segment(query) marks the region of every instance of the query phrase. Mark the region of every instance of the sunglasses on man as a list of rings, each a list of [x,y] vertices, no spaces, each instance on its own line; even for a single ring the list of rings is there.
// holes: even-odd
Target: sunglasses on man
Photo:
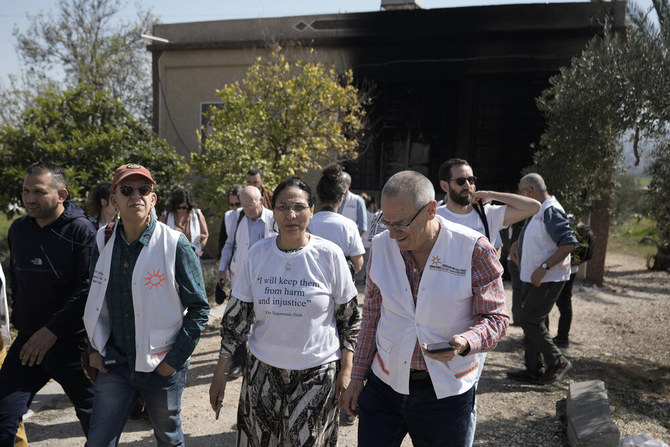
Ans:
[[[152,192],[154,186],[150,185],[141,185],[136,187],[129,185],[123,185],[118,187],[122,195],[127,196],[131,196],[136,189],[141,196],[145,196]]]
[[[466,181],[471,185],[475,184],[477,177],[475,176],[472,176],[468,177],[461,177],[454,179],[450,180],[456,182],[457,186],[462,186],[464,185]]]

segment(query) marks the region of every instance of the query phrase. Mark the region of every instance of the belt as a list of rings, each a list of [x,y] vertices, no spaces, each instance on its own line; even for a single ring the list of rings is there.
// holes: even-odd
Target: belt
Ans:
[[[421,380],[430,380],[430,376],[428,371],[426,370],[418,370],[410,369],[410,378],[409,376],[410,381]]]

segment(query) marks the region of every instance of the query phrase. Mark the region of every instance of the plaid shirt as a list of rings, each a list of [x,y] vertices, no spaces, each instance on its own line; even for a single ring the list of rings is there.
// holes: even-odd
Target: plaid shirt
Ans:
[[[156,227],[156,220],[152,218],[150,225],[137,240],[129,244],[125,240],[120,230],[121,222],[116,225],[116,236],[113,249],[108,284],[105,298],[110,317],[111,335],[106,347],[105,363],[126,363],[134,370],[136,350],[135,345],[135,325],[132,292],[132,276],[135,265],[142,249],[148,244]],[[187,312],[183,320],[182,328],[164,361],[177,370],[186,365],[199,340],[201,331],[207,322],[209,310],[200,263],[192,244],[181,234],[177,243],[175,269],[175,277],[179,287],[179,296],[183,305]],[[96,243],[90,268],[92,273],[99,257],[99,252]]]
[[[470,348],[468,354],[487,351],[495,348],[498,340],[505,334],[509,320],[505,307],[505,295],[501,277],[503,269],[497,259],[497,252],[482,236],[475,244],[472,257],[472,283],[473,301],[472,310],[473,318],[477,323],[466,332],[459,334],[468,340]],[[363,380],[367,377],[376,353],[376,331],[381,314],[382,296],[378,287],[370,278],[369,272],[373,257],[371,250],[368,265],[368,272],[361,330],[359,334],[351,378]],[[416,262],[409,252],[401,250],[415,305],[423,269]],[[411,361],[411,369],[426,371],[427,367],[417,339]]]

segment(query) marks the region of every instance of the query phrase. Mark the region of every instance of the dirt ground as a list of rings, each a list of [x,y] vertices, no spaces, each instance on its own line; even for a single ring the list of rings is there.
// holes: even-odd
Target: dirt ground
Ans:
[[[670,444],[670,274],[647,271],[642,259],[620,255],[608,255],[604,288],[599,288],[576,281],[573,293],[573,324],[570,336],[571,346],[564,351],[573,364],[573,370],[558,384],[541,386],[520,384],[507,379],[505,372],[522,367],[522,330],[512,326],[493,353],[488,354],[478,390],[478,419],[475,446],[518,446],[551,447],[568,445],[565,420],[557,415],[557,408],[565,397],[570,383],[596,379],[605,381],[614,421],[624,437],[636,434],[653,433]],[[192,358],[182,402],[182,419],[187,446],[235,446],[235,425],[237,400],[241,378],[230,382],[220,419],[216,421],[208,403],[208,389],[217,357],[219,342],[218,328],[211,327],[206,330]],[[67,447],[84,445],[85,439],[69,402],[63,396],[35,414],[25,423],[31,447]],[[129,420],[119,445],[140,447],[156,445],[148,420]],[[340,429],[340,446],[356,446],[356,425]],[[558,315],[555,309],[551,317],[551,329],[555,332]],[[411,446],[411,441],[407,438],[402,446]],[[510,306],[511,293],[507,289]]]

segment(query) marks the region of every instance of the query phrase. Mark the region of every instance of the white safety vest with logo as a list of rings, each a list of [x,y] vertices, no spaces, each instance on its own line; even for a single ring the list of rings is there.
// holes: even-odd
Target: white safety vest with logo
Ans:
[[[422,275],[415,306],[403,259],[396,242],[385,231],[372,240],[372,264],[370,270],[370,277],[379,288],[382,296],[381,314],[376,333],[377,354],[372,367],[374,374],[400,394],[409,394],[409,378],[411,361],[416,342],[428,344],[447,341],[454,335],[468,331],[475,323],[472,313],[472,256],[475,243],[482,235],[464,226],[450,222],[439,216],[435,216],[441,228]],[[480,353],[463,357],[458,355],[447,364],[424,357],[438,399],[464,393],[474,385],[480,363]]]
[[[175,276],[175,265],[177,244],[181,233],[171,229],[160,222],[156,222],[156,226],[148,244],[141,250],[132,274],[132,295],[134,315],[136,346],[135,370],[139,372],[152,372],[170,350],[182,326],[184,310],[178,292],[178,287]],[[105,356],[105,348],[111,333],[110,320],[105,298],[109,278],[114,241],[117,233],[116,228],[106,245],[104,239],[105,226],[97,232],[96,240],[100,255],[96,264],[84,313],[84,323],[92,347]]]
[[[521,281],[531,283],[531,274],[557,250],[557,243],[552,239],[547,231],[546,226],[543,220],[545,210],[550,207],[554,207],[564,213],[564,209],[553,195],[543,201],[540,211],[529,219],[523,234],[523,240],[520,269],[520,275]],[[570,276],[571,256],[569,255],[558,264],[548,270],[541,283],[567,281]]]
[[[248,221],[249,219],[246,215],[239,223],[239,227],[235,231],[235,247],[230,264],[229,268],[231,272],[231,288],[234,289],[235,283],[247,258],[250,244]],[[273,227],[274,223],[273,212],[267,208],[263,207],[262,215],[258,217],[263,221],[265,226],[264,233],[264,238],[270,237],[276,233]]]

